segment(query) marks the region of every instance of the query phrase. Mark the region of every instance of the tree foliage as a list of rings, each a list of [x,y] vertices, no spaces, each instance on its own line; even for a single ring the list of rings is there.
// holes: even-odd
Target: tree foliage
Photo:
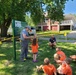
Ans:
[[[4,37],[5,36],[7,35],[7,31],[12,19],[21,20],[21,21],[25,21],[25,18],[26,14],[25,13],[29,12],[31,17],[32,21],[36,24],[43,20],[44,20],[44,14],[43,16],[44,10],[48,11],[48,17],[54,20],[59,20],[59,22],[62,18],[63,20],[63,9],[64,11],[66,1],[69,1],[67,0],[0,0],[0,23],[1,33]]]

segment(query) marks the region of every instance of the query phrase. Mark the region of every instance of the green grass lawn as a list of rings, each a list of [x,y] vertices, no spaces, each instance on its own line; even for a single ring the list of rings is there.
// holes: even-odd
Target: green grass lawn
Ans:
[[[48,36],[53,34],[56,35],[64,35],[65,32],[67,34],[72,31],[66,30],[63,31],[43,31],[37,32],[38,35],[43,36]]]
[[[20,45],[18,41],[16,47],[17,48],[16,53],[17,51],[17,58],[15,62],[13,59],[14,54],[13,47],[13,43],[4,43],[1,45],[0,46],[0,75],[44,75],[43,72],[37,73],[36,70],[36,65],[44,64],[43,63],[43,61],[45,57],[48,57],[50,59],[50,63],[54,64],[56,66],[57,68],[57,66],[53,59],[53,54],[55,53],[55,49],[52,50],[48,45],[48,41],[45,41],[39,40],[39,47],[38,58],[38,62],[37,63],[33,63],[32,61],[32,55],[30,47],[29,50],[28,56],[31,57],[31,59],[30,60],[26,60],[26,62],[22,62],[18,59],[20,59]],[[73,54],[76,54],[76,45],[69,43],[59,43],[61,42],[57,43],[57,46],[60,46],[67,56],[68,57]],[[72,62],[71,64],[73,71],[73,75],[76,75],[76,62]]]
[[[55,35],[56,38],[60,40],[67,40],[65,39],[70,40],[76,40],[76,38],[72,38],[68,37],[68,34],[72,31],[66,30],[62,31],[59,31],[61,32],[55,31],[45,31],[37,32],[37,35],[40,37],[50,38],[52,36],[50,35]],[[65,35],[66,33],[66,37]]]

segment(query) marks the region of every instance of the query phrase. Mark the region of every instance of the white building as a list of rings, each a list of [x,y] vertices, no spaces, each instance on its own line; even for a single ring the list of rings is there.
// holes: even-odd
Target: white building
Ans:
[[[64,21],[61,21],[60,26],[60,30],[69,29],[67,30],[72,30],[76,29],[76,19],[75,15],[71,14],[67,14],[69,15],[64,15]]]

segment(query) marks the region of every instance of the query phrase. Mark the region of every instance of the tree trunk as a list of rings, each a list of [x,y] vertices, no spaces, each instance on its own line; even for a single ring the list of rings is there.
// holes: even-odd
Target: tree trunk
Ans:
[[[7,36],[7,32],[11,22],[11,18],[10,18],[6,20],[5,20],[2,26],[1,27],[1,35],[2,37],[6,37]]]
[[[7,35],[7,31],[8,29],[4,26],[6,25],[2,25],[1,28],[1,35],[2,37],[6,37]]]

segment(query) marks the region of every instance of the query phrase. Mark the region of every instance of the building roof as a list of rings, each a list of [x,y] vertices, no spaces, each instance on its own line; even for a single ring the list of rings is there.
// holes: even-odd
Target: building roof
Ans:
[[[67,20],[72,20],[76,21],[76,16],[72,14],[66,14],[68,15],[64,15],[64,19]]]

